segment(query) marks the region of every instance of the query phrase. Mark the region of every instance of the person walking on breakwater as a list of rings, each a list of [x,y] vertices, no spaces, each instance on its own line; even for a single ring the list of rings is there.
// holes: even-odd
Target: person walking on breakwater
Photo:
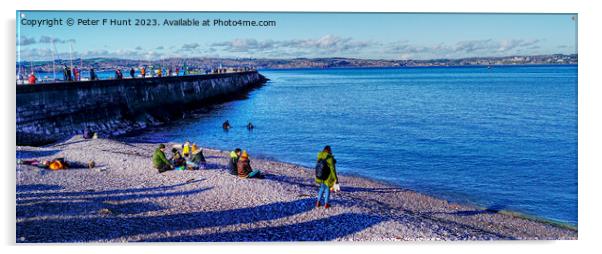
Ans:
[[[37,77],[36,77],[34,72],[32,71],[29,76],[28,79],[28,84],[33,85],[35,85],[37,80]]]
[[[230,152],[229,157],[230,155],[229,162],[229,173],[232,175],[238,175],[238,171],[237,166],[238,161],[241,155],[241,150],[240,148],[236,148],[235,150]]]
[[[64,79],[66,81],[73,81],[73,79],[71,75],[71,70],[65,63],[63,71]]]
[[[250,160],[247,152],[243,151],[237,163],[238,175],[239,177],[244,178],[257,178],[262,179],[264,178],[260,171],[258,170],[253,170],[250,164]]]
[[[133,80],[135,77],[135,71],[133,67],[130,69],[130,75]]]
[[[79,81],[81,80],[80,77],[80,70],[76,65],[73,69],[73,73],[74,79],[75,81]]]
[[[323,195],[324,197],[324,208],[329,208],[330,189],[336,184],[338,184],[338,178],[336,174],[336,161],[332,153],[331,147],[327,144],[322,151],[318,153],[317,159],[316,170],[316,175],[315,182],[320,185],[317,198],[316,207],[318,207],[321,205],[320,201]]]
[[[91,67],[90,72],[90,80],[93,81],[98,79],[98,78],[93,67],[92,69]]]
[[[160,144],[158,148],[155,151],[153,155],[152,160],[153,166],[157,169],[158,169],[159,173],[162,173],[166,171],[174,169],[173,168],[173,167],[169,161],[167,159],[165,154],[165,150],[166,148],[164,144]]]
[[[67,72],[67,68],[68,68],[65,64],[62,71],[63,73],[63,81],[68,81]]]
[[[123,75],[120,69],[118,69],[120,68],[116,69],[115,74],[115,79],[118,79],[119,80],[123,78]]]
[[[231,126],[228,120],[226,120],[222,125],[222,126],[224,130],[228,130],[232,127]]]
[[[141,77],[144,78],[146,77],[146,69],[143,65],[140,69]]]

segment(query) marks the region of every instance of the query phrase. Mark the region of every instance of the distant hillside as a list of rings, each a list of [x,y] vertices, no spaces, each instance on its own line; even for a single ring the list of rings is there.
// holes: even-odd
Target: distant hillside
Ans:
[[[70,60],[55,60],[55,66],[69,65],[73,64],[85,68],[93,67],[99,70],[119,68],[126,68],[151,65],[156,66],[173,67],[186,65],[189,69],[204,70],[219,68],[225,68],[250,67],[258,69],[276,69],[309,68],[380,67],[429,66],[459,66],[482,65],[501,65],[560,64],[578,64],[578,54],[565,55],[559,54],[552,55],[522,56],[490,57],[477,57],[457,59],[408,60],[387,60],[343,58],[302,58],[286,59],[220,58],[171,58],[159,60],[139,60],[108,58],[76,59]],[[28,69],[34,68],[38,70],[49,71],[53,68],[52,61],[40,61],[36,62],[25,62],[17,63],[17,68]]]

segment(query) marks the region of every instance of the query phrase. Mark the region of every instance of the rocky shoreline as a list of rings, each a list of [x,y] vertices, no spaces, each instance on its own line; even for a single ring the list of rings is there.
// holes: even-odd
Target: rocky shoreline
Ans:
[[[577,230],[510,214],[452,203],[416,192],[355,176],[339,175],[342,191],[332,195],[332,208],[314,208],[317,189],[311,170],[293,164],[251,158],[253,167],[266,173],[266,179],[241,179],[226,173],[227,152],[210,149],[203,149],[209,165],[207,169],[194,171],[171,171],[161,174],[152,168],[150,158],[157,144],[138,142],[134,143],[105,139],[85,140],[75,137],[67,141],[43,147],[17,147],[17,159],[36,159],[41,160],[60,157],[83,165],[92,159],[96,164],[95,169],[81,168],[53,171],[26,165],[16,165],[16,242],[21,243],[50,242],[119,242],[158,241],[162,242],[299,241],[390,241],[447,240],[577,239]]]

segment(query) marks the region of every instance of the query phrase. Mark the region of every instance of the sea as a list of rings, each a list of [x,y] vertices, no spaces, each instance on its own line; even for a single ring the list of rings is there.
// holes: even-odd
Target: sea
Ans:
[[[535,66],[406,67],[402,68],[358,68],[259,70],[271,81],[242,98],[196,111],[194,117],[139,134],[142,139],[158,142],[183,142],[187,140],[208,147],[229,150],[239,147],[248,151],[251,157],[273,159],[311,167],[315,166],[317,153],[326,145],[331,145],[339,173],[367,177],[455,202],[496,210],[506,210],[577,227],[578,166],[577,161],[577,65],[540,65]],[[227,119],[233,127],[225,132],[221,126]],[[245,127],[250,121],[255,127],[251,132]],[[343,192],[345,183],[341,182]]]

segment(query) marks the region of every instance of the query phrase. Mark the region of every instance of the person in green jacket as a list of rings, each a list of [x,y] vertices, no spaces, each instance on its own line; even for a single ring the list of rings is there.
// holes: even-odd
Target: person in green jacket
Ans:
[[[164,144],[160,144],[158,148],[155,151],[153,155],[152,160],[153,166],[157,169],[158,169],[159,173],[162,173],[169,170],[172,170],[173,168],[171,164],[167,159],[165,154],[165,150],[166,148]]]
[[[321,205],[320,200],[324,194],[324,208],[330,208],[329,200],[330,194],[330,190],[338,180],[336,173],[336,160],[332,153],[331,147],[327,144],[322,151],[318,153],[317,160],[325,160],[330,170],[330,174],[328,176],[326,180],[321,180],[316,177],[315,182],[320,185],[318,193],[316,207],[318,207]]]
[[[230,152],[229,157],[230,155],[228,166],[229,164],[229,173],[232,175],[238,175],[238,171],[237,166],[238,161],[241,155],[241,151],[243,151],[239,148],[234,149],[236,150]]]

